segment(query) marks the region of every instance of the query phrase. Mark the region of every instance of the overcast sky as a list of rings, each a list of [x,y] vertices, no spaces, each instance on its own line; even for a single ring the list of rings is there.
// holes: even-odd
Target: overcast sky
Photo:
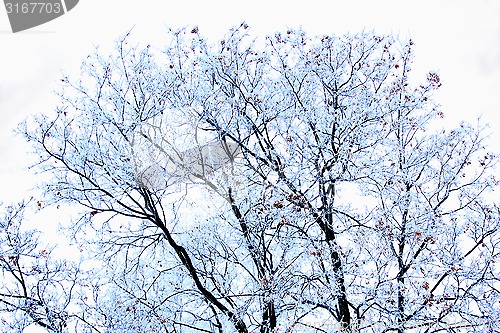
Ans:
[[[34,185],[35,177],[29,175],[25,168],[28,163],[26,144],[12,134],[12,130],[25,116],[53,109],[57,101],[51,92],[57,88],[57,80],[63,70],[76,78],[81,60],[97,45],[109,50],[115,39],[134,26],[133,40],[161,47],[166,27],[199,27],[201,33],[215,41],[229,28],[244,20],[251,26],[253,34],[263,36],[277,31],[300,26],[311,34],[358,32],[362,30],[374,30],[379,33],[393,33],[412,38],[415,43],[414,75],[422,79],[428,70],[438,70],[443,83],[442,89],[436,96],[450,124],[456,124],[460,119],[473,120],[482,114],[484,121],[490,123],[492,130],[498,129],[497,116],[500,112],[500,0],[473,0],[391,1],[373,0],[343,1],[331,0],[285,1],[259,0],[239,1],[193,0],[189,1],[119,0],[80,0],[79,4],[64,16],[24,32],[12,34],[5,9],[0,7],[0,183],[0,200],[9,203],[27,196],[26,190]],[[492,150],[499,152],[500,133],[494,135]]]

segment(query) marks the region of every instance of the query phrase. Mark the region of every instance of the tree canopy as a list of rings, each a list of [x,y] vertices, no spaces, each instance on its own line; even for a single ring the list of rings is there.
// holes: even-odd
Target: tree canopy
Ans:
[[[300,30],[290,30],[260,39],[251,38],[247,24],[241,24],[216,43],[210,44],[197,30],[171,30],[164,49],[133,45],[128,35],[118,40],[114,52],[106,56],[97,51],[84,60],[80,79],[61,78],[60,104],[53,114],[39,115],[21,124],[19,131],[30,141],[38,159],[36,169],[52,176],[43,185],[45,205],[77,204],[85,212],[71,224],[68,233],[97,264],[92,271],[81,270],[76,294],[71,296],[72,327],[79,332],[338,332],[437,332],[442,331],[499,332],[500,304],[498,257],[500,248],[499,209],[492,192],[499,187],[493,175],[497,157],[484,147],[485,128],[464,123],[454,130],[431,130],[431,123],[444,116],[431,95],[441,85],[438,73],[430,72],[425,82],[415,85],[409,81],[414,43],[366,32],[341,36],[310,36]]]

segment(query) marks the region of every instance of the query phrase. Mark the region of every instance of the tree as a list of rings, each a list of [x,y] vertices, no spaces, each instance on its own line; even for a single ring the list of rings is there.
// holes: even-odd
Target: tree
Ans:
[[[38,241],[38,232],[31,230],[24,230],[24,212],[31,201],[5,207],[0,220],[0,273],[2,277],[0,284],[0,312],[3,316],[0,325],[5,332],[23,332],[23,329],[33,323],[52,332],[63,332],[66,327],[69,316],[67,309],[70,302],[78,276],[78,269],[65,261],[52,259],[52,248],[44,247]]]
[[[38,170],[49,172],[53,178],[44,184],[48,204],[77,203],[88,211],[72,224],[71,235],[104,263],[102,274],[94,280],[93,296],[81,300],[80,307],[95,331],[118,332],[335,332],[340,329],[353,332],[435,332],[442,331],[497,332],[500,304],[497,260],[499,255],[499,209],[491,194],[498,184],[493,175],[497,157],[484,148],[485,128],[462,124],[458,129],[428,133],[431,124],[443,114],[432,100],[432,92],[441,85],[438,74],[430,72],[425,83],[414,86],[409,81],[413,42],[401,43],[392,37],[364,33],[342,36],[308,36],[302,31],[291,30],[268,37],[263,43],[250,39],[246,23],[231,30],[217,45],[210,45],[196,30],[171,31],[168,47],[162,52],[130,45],[129,35],[118,40],[115,54],[105,57],[96,52],[83,63],[81,80],[62,79],[61,105],[53,116],[39,116],[24,123],[20,129],[39,157]]]

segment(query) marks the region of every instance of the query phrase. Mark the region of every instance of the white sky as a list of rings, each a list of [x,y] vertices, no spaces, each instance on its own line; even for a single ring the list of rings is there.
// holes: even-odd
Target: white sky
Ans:
[[[415,54],[414,75],[423,80],[428,70],[438,70],[444,85],[436,97],[444,112],[448,124],[454,124],[463,119],[474,121],[481,113],[493,131],[499,128],[496,116],[500,113],[500,0],[421,0],[417,1],[395,0],[312,0],[294,1],[252,0],[244,1],[191,0],[187,1],[121,0],[80,0],[79,4],[65,15],[45,24],[17,34],[11,33],[6,11],[0,6],[0,202],[10,203],[26,196],[35,179],[24,169],[28,162],[27,145],[13,135],[12,130],[26,115],[52,110],[57,101],[51,92],[57,88],[57,81],[62,70],[76,78],[81,60],[93,50],[93,45],[100,45],[105,49],[110,49],[114,39],[135,25],[133,39],[142,43],[162,47],[165,27],[199,26],[201,33],[215,41],[232,26],[244,20],[251,26],[253,34],[261,36],[291,27],[301,27],[311,34],[357,32],[363,30],[374,30],[379,33],[398,33],[415,41]],[[499,153],[500,134],[494,133],[491,148]]]

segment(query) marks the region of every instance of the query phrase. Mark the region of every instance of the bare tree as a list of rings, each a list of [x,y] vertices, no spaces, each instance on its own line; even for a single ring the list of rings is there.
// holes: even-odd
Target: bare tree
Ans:
[[[67,308],[72,298],[72,294],[77,280],[78,270],[68,262],[51,259],[51,249],[39,244],[37,231],[25,231],[24,212],[30,201],[26,203],[4,207],[0,221],[0,270],[2,278],[0,284],[0,311],[2,318],[0,325],[5,332],[23,332],[23,329],[31,324],[35,324],[50,331],[59,333],[65,331],[69,317]]]
[[[248,35],[248,25],[242,24],[212,46],[196,30],[171,31],[168,47],[162,52],[130,46],[128,35],[117,42],[116,54],[106,57],[94,53],[83,65],[83,79],[74,82],[64,76],[61,104],[53,117],[39,116],[23,124],[21,130],[40,158],[37,169],[52,173],[53,179],[44,186],[48,203],[73,202],[88,208],[88,212],[72,225],[72,236],[105,263],[102,274],[94,282],[92,297],[82,300],[80,307],[96,330],[115,332],[330,332],[436,332],[441,331],[498,332],[500,297],[498,286],[499,212],[490,192],[499,186],[492,173],[497,158],[483,148],[484,130],[465,124],[449,132],[427,133],[426,128],[442,114],[432,100],[432,92],[440,86],[439,75],[431,72],[423,84],[412,87],[409,81],[413,42],[401,43],[391,37],[366,33],[343,36],[308,36],[301,30],[270,35],[260,47]]]

